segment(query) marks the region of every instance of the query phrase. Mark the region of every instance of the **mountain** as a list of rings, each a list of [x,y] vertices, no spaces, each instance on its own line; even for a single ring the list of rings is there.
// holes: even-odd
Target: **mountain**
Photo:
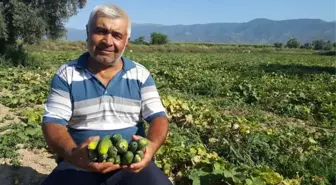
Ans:
[[[67,32],[66,37],[67,40],[76,41],[85,41],[86,39],[86,32],[87,31],[78,29],[72,28],[67,28]]]
[[[182,25],[171,25],[149,24],[132,24],[132,28],[131,41],[141,36],[145,36],[146,40],[149,40],[151,32],[160,32],[168,35],[169,40],[175,42],[203,42],[226,43],[266,44],[277,42],[286,42],[290,38],[298,38],[301,43],[310,42],[319,39],[336,41],[335,35],[336,21],[328,22],[319,19],[300,19],[282,20],[278,21],[260,18],[259,19],[255,19],[248,22],[238,23],[214,23],[204,24]],[[68,28],[67,37],[68,40],[86,40],[86,35],[85,30],[81,30]]]

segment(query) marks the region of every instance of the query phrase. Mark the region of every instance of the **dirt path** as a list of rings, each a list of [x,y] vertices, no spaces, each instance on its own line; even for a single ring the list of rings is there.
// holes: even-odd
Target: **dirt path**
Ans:
[[[30,151],[26,149],[22,149],[17,152],[20,154],[20,158],[21,166],[17,169],[10,165],[8,160],[0,159],[0,185],[16,185],[18,184],[23,185],[33,185],[38,184],[55,168],[56,164],[51,154],[44,150],[36,150]]]
[[[19,158],[21,165],[20,167],[16,168],[13,167],[8,159],[0,159],[0,185],[38,185],[56,166],[55,160],[52,155],[45,150],[35,150],[20,149],[18,152],[20,157]],[[10,109],[1,104],[0,105],[0,129],[10,124],[15,124],[19,119],[15,115],[11,113]],[[9,130],[6,130],[2,132],[0,134],[1,135],[5,134]]]

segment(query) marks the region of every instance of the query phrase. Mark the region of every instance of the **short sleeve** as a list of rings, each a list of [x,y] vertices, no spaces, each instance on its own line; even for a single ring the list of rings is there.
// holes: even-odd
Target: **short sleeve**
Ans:
[[[149,74],[147,78],[141,87],[141,101],[142,99],[141,108],[142,116],[146,122],[150,123],[152,120],[158,117],[164,116],[166,117],[167,116],[166,111],[163,105],[157,89],[154,81],[151,75]]]
[[[47,100],[45,104],[45,111],[43,115],[42,124],[53,122],[51,123],[57,123],[65,125],[67,125],[70,118],[72,114],[72,106],[70,96],[70,92],[69,85],[66,80],[65,74],[60,71],[53,76],[50,87],[50,91]]]

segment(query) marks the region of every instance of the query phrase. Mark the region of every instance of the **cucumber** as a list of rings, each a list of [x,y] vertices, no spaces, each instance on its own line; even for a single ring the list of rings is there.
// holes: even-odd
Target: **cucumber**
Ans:
[[[122,154],[127,152],[128,148],[128,144],[127,140],[123,139],[122,139],[120,140],[119,140],[115,146],[117,148],[118,152]]]
[[[127,151],[123,156],[122,154],[121,164],[126,165],[128,165],[132,163],[134,155],[131,151]]]
[[[96,148],[99,142],[99,139],[95,140],[90,141],[89,145],[88,143],[88,149],[91,150],[96,150]]]
[[[136,154],[134,157],[132,162],[135,163],[136,163],[140,162],[142,158],[138,155],[140,154]]]
[[[133,152],[133,153],[137,151],[138,145],[139,144],[135,141],[131,141],[129,144],[128,149],[129,151]]]
[[[113,144],[114,145],[115,145],[122,139],[123,139],[121,134],[117,133],[118,134],[115,134],[112,136],[110,138]]]
[[[109,158],[105,161],[110,162],[114,163],[115,162],[115,158],[111,157],[113,158]]]
[[[112,158],[116,156],[118,152],[118,150],[115,146],[111,145],[109,148],[107,153],[109,158]]]
[[[98,160],[98,155],[96,150],[88,150],[88,157],[90,161],[95,162]]]
[[[116,155],[114,158],[114,164],[120,164],[121,163],[121,159],[120,155]]]
[[[98,147],[98,153],[99,155],[103,155],[107,154],[109,147],[112,146],[112,143],[109,136],[106,136],[99,142]]]
[[[144,156],[144,152],[141,150],[139,150],[135,152],[135,155],[139,155],[142,160]]]
[[[103,154],[105,155],[99,155],[98,162],[106,162],[107,157],[108,158],[107,154]]]
[[[138,140],[137,139],[138,145],[138,150],[143,150],[148,144],[148,140],[146,138],[142,138]]]

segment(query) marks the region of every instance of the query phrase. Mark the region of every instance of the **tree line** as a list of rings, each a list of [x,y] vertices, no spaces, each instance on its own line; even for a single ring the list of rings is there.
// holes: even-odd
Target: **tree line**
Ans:
[[[314,40],[311,42],[307,42],[303,44],[301,44],[299,40],[296,38],[290,38],[287,42],[286,44],[280,43],[282,42],[277,42],[272,45],[277,48],[281,48],[285,47],[290,48],[297,48],[313,50],[335,50],[336,46],[336,42],[335,41],[333,42],[329,40],[324,40],[320,39],[318,40]]]
[[[148,45],[153,44],[151,45],[156,45],[167,44],[168,42],[168,36],[165,34],[157,32],[152,32],[150,36],[150,41],[148,42],[146,41],[144,36],[141,36],[137,38],[133,41],[130,42],[133,44],[137,44]]]

